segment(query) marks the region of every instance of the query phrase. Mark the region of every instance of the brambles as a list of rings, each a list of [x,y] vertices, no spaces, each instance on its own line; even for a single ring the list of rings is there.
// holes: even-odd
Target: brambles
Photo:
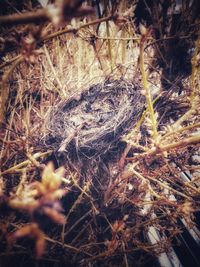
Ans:
[[[61,16],[49,24],[44,13],[42,18],[45,23],[27,25],[21,24],[16,27],[11,25],[17,16],[18,22],[41,8],[36,1],[21,2],[21,9],[15,1],[9,1],[5,15],[13,13],[16,9],[22,13],[12,17],[8,24],[2,24],[2,57],[0,66],[2,77],[1,100],[2,107],[1,111],[0,154],[1,167],[0,180],[0,266],[10,267],[13,262],[23,267],[28,264],[35,264],[35,256],[41,265],[94,266],[153,266],[162,253],[170,254],[173,245],[177,250],[184,231],[190,232],[198,240],[198,224],[196,217],[199,213],[199,143],[200,139],[199,104],[199,47],[198,15],[194,12],[197,2],[193,0],[190,6],[184,1],[178,15],[173,13],[174,5],[158,0],[156,13],[155,5],[146,0],[147,7],[142,9],[150,15],[138,15],[142,1],[123,1],[119,4],[108,1],[96,1],[94,8],[99,12],[93,13],[78,1],[60,1],[60,8],[67,5],[73,11],[68,18]],[[172,57],[183,43],[183,58]],[[145,28],[140,32],[138,27],[141,22]],[[192,267],[197,264],[193,257],[191,261]],[[184,27],[189,22],[193,24],[189,27]],[[186,48],[190,49],[186,58]]]

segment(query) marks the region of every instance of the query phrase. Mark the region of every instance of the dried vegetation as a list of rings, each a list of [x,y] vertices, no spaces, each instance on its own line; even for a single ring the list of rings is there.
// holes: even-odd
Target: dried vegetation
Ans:
[[[199,32],[198,1],[184,1],[180,7],[168,1],[106,1],[96,1],[92,9],[90,1],[51,1],[53,5],[42,8],[37,1],[4,1],[0,19],[1,33],[1,97],[0,120],[1,124],[0,141],[1,146],[0,153],[1,166],[0,181],[0,266],[12,266],[13,261],[18,262],[20,267],[25,265],[58,266],[64,265],[71,266],[154,266],[156,256],[163,252],[170,251],[172,245],[178,245],[177,240],[183,229],[182,220],[189,229],[196,229],[196,216],[199,211],[200,198],[199,153],[200,131],[199,112],[200,37]],[[153,229],[159,232],[160,240],[152,243],[150,236]],[[184,171],[188,176],[183,179]]]

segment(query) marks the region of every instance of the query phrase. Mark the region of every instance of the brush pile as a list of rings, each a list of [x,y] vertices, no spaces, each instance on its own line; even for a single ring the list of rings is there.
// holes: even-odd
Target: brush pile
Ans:
[[[144,109],[145,97],[141,95],[140,88],[135,84],[129,81],[121,80],[108,80],[102,83],[92,86],[87,90],[83,91],[78,100],[74,98],[64,101],[53,107],[47,119],[46,126],[46,133],[44,137],[45,143],[46,145],[56,151],[74,154],[85,157],[95,157],[99,155],[105,154],[108,150],[112,150],[112,146],[115,146],[120,137],[125,134],[132,128],[141,115],[141,114]]]

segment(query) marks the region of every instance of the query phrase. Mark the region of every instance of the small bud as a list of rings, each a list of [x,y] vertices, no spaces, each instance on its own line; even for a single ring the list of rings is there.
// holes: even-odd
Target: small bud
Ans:
[[[129,183],[127,184],[128,190],[132,191],[134,187],[133,186],[131,183]]]
[[[166,159],[168,156],[168,152],[167,151],[163,151],[163,155]]]
[[[141,90],[141,94],[145,96],[146,94],[146,90]]]
[[[144,25],[140,23],[139,25],[139,29],[142,36],[143,34],[143,36],[147,34],[147,29]]]

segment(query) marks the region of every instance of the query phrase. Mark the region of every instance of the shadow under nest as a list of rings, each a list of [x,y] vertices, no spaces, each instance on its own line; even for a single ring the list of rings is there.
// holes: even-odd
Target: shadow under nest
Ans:
[[[141,93],[139,86],[134,82],[122,80],[106,80],[105,82],[92,86],[87,90],[83,91],[77,98],[73,98],[59,103],[58,105],[54,106],[49,114],[45,123],[46,132],[42,140],[47,148],[52,149],[58,158],[62,157],[69,162],[77,163],[92,162],[108,161],[116,157],[125,146],[124,142],[121,141],[121,137],[131,130],[139,119],[145,106],[145,98]]]

